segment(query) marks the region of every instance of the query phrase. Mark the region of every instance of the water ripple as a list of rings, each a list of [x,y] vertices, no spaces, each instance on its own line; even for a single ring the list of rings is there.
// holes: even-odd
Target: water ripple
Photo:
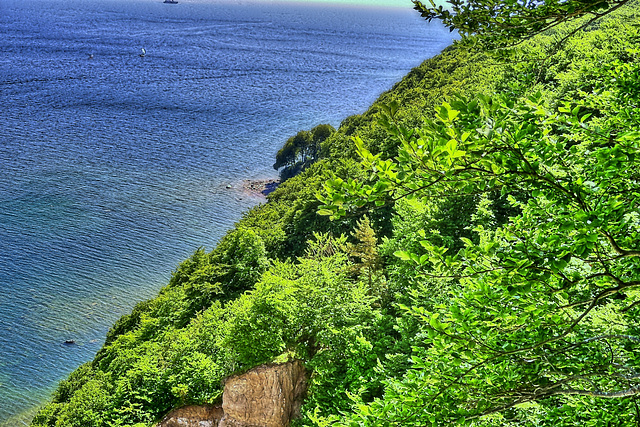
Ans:
[[[167,282],[174,267],[201,245],[211,249],[245,210],[264,199],[245,196],[236,184],[246,178],[272,178],[272,157],[288,136],[322,122],[336,125],[349,114],[359,113],[411,68],[450,42],[444,29],[426,26],[412,11],[353,9],[330,6],[185,2],[170,8],[155,0],[67,0],[63,2],[3,0],[0,4],[0,103],[3,107],[3,123],[0,130],[0,304],[0,427],[21,425],[64,375],[91,358],[100,347],[110,325],[138,301],[151,297]],[[75,339],[77,346],[62,346],[66,339]],[[148,55],[139,57],[142,47]]]

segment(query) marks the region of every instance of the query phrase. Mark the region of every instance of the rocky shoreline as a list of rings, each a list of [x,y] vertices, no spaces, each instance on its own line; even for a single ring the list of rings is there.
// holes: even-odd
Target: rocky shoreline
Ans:
[[[279,184],[279,180],[275,179],[259,180],[247,180],[242,181],[242,189],[246,192],[255,195],[261,195],[265,196],[269,194],[275,190]]]

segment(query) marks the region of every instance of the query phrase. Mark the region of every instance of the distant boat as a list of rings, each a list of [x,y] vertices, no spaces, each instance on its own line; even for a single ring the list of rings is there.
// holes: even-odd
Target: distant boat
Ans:
[[[176,4],[179,2],[176,0],[164,0],[164,3],[171,4]]]
[[[138,56],[142,57],[145,57],[146,55],[146,51],[143,47],[141,50],[142,53]]]

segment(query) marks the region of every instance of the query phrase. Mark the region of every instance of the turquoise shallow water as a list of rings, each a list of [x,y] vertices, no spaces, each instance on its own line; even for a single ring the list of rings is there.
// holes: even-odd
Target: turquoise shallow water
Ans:
[[[47,397],[57,382],[80,364],[90,360],[101,345],[108,327],[139,300],[152,297],[167,281],[176,265],[201,245],[211,249],[244,211],[265,199],[243,193],[239,185],[243,179],[276,177],[271,167],[275,153],[288,136],[323,122],[337,126],[346,116],[361,112],[380,94],[425,58],[437,53],[450,42],[448,31],[425,24],[412,10],[291,3],[210,2],[182,0],[175,6],[155,0],[0,0],[0,171],[0,427],[22,425],[28,413]],[[63,346],[66,339],[75,339],[77,345]]]

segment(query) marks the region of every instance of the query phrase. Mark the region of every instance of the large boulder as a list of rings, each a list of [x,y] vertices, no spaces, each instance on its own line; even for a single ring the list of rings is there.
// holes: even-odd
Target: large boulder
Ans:
[[[299,360],[279,365],[263,365],[255,368],[243,374],[227,378],[225,382],[222,407],[224,412],[224,416],[218,427],[288,427],[292,418],[299,416],[300,408],[307,384],[307,373],[303,365]]]
[[[225,380],[224,386],[222,407],[202,406],[189,406],[172,411],[160,422],[159,427],[289,427],[291,420],[300,415],[300,409],[307,387],[308,374],[301,361],[297,360],[283,364],[272,364],[259,366],[244,373],[230,377]]]

